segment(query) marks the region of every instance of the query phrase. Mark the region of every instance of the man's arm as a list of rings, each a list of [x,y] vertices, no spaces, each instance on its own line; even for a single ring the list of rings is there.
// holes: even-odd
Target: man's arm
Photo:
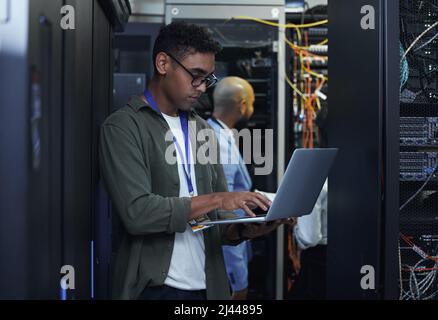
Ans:
[[[327,181],[326,181],[319,196],[313,209],[310,215],[299,217],[296,225],[294,231],[295,237],[299,246],[303,250],[312,247],[316,246],[323,238],[322,231],[322,217],[323,213],[327,211]]]
[[[101,173],[112,201],[128,233],[135,235],[141,235],[164,232],[170,233],[183,232],[186,228],[187,218],[191,211],[191,198],[165,197],[152,193],[151,174],[148,159],[144,159],[139,134],[134,130],[129,131],[133,126],[128,115],[119,114],[112,116],[111,121],[104,124],[101,129],[99,149],[99,157]]]
[[[152,193],[151,176],[148,160],[144,158],[140,139],[137,133],[129,131],[131,118],[125,115],[118,115],[116,123],[107,123],[102,126],[99,147],[99,156],[101,172],[112,201],[116,208],[126,229],[130,234],[139,235],[164,232],[171,233],[185,231],[187,221],[205,214],[215,209],[233,210],[239,208],[246,209],[248,214],[253,215],[251,208],[258,206],[269,206],[269,200],[258,194],[248,192],[234,193],[228,193],[224,192],[215,194],[197,196],[192,198],[186,197],[165,197]]]

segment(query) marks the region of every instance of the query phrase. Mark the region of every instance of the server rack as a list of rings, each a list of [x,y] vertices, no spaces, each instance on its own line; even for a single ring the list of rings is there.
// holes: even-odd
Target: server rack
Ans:
[[[399,63],[400,59],[399,32],[399,2],[384,0],[365,1],[329,0],[330,109],[328,115],[328,141],[330,146],[341,148],[329,178],[328,211],[328,264],[327,279],[328,299],[398,299],[398,291],[399,174]],[[374,17],[374,24],[364,16],[371,13]]]
[[[10,1],[2,3],[2,18],[0,22],[0,37],[2,44],[0,55],[0,81],[2,88],[0,99],[0,145],[2,149],[0,156],[0,226],[1,230],[0,253],[0,295],[3,299],[36,298],[58,297],[59,266],[61,262],[60,219],[60,182],[59,175],[61,154],[60,123],[61,115],[57,107],[62,101],[60,86],[56,82],[61,76],[61,56],[58,50],[61,42],[61,31],[53,27],[60,11],[45,6],[43,1]],[[55,1],[56,5],[61,5],[61,1]]]
[[[101,271],[94,252],[94,240],[101,235],[103,217],[108,216],[108,198],[103,195],[99,198],[99,179],[97,161],[97,141],[99,125],[110,112],[112,80],[111,74],[112,62],[110,51],[112,29],[98,1],[86,1],[18,0],[14,1],[3,1],[1,5],[6,4],[6,19],[0,18],[0,34],[2,45],[0,59],[2,93],[0,97],[1,108],[0,145],[6,152],[0,152],[0,217],[1,221],[0,258],[0,297],[10,299],[88,299],[94,297],[94,283],[103,283],[93,278],[96,269]],[[63,5],[71,5],[75,10],[75,30],[63,30],[60,26],[60,10]],[[75,290],[61,290],[61,268],[65,265],[73,266],[75,273]],[[96,247],[96,253],[103,257],[101,247]]]
[[[319,147],[323,148],[327,146],[327,139],[328,91],[328,47],[327,40],[329,27],[326,23],[325,24],[302,29],[299,38],[297,32],[292,28],[287,30],[287,39],[295,45],[295,49],[288,45],[286,52],[287,61],[286,68],[290,82],[308,99],[310,95],[306,89],[306,82],[312,79],[310,83],[311,95],[318,87],[319,95],[319,103],[314,108],[315,115],[307,113],[303,98],[294,90],[290,90],[290,94],[286,98],[286,113],[287,117],[286,134],[286,162],[288,162],[293,152],[297,148]],[[287,298],[294,299],[293,288],[297,274],[295,269],[300,255],[299,249],[295,241],[292,227],[288,227],[285,235],[287,239],[284,254],[288,258],[285,262],[285,282],[284,293]],[[308,8],[303,4],[286,13],[286,22],[297,25],[308,24],[328,19],[327,4]],[[310,76],[308,72],[301,67],[300,52],[303,57],[302,62],[305,67],[320,75],[324,75],[324,81],[321,77]],[[313,119],[311,127],[305,125],[309,117]],[[308,48],[304,54],[298,47]],[[303,136],[307,133],[307,139]]]
[[[436,74],[438,57],[436,30],[432,30],[406,54],[413,41],[438,20],[438,1],[360,1],[353,3],[341,0],[330,0],[329,5],[330,29],[330,67],[331,89],[329,120],[329,144],[342,148],[329,180],[329,232],[328,273],[330,298],[379,299],[437,299],[436,278],[438,233],[436,168],[437,164],[436,123],[438,100],[438,91]],[[375,11],[375,29],[361,29],[360,21],[365,13],[360,10],[365,6],[371,6]],[[371,266],[375,271],[375,286],[368,288],[360,285],[364,274],[360,272],[363,266]],[[359,84],[354,79],[362,79]]]
[[[400,299],[438,299],[436,272],[438,251],[438,198],[437,169],[438,145],[437,141],[438,91],[437,71],[438,67],[438,41],[436,40],[438,28],[434,28],[424,35],[401,62],[400,105],[400,230],[399,250],[400,258],[399,264],[400,274]],[[400,0],[400,55],[404,56],[414,39],[438,20],[438,1],[434,0],[426,1],[412,1]]]

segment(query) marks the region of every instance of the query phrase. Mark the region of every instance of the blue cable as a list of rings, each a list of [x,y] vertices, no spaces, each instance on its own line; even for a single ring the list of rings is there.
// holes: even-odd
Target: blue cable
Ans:
[[[400,64],[400,92],[402,88],[406,83],[409,77],[409,68],[408,63],[406,57],[404,57]],[[405,51],[400,41],[400,58],[403,57]]]

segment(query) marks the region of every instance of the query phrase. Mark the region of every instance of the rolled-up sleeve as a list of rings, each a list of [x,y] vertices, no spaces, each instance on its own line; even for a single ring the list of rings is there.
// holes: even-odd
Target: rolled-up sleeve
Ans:
[[[304,250],[314,246],[318,245],[323,238],[322,223],[322,218],[323,214],[327,211],[327,180],[322,189],[314,207],[311,214],[299,217],[297,223],[294,228],[294,234],[300,249]]]
[[[187,219],[191,211],[191,199],[187,197],[165,197],[152,193],[150,167],[143,154],[139,138],[130,130],[112,123],[105,123],[102,127],[100,132],[99,155],[100,167],[102,176],[114,206],[117,210],[128,233],[135,235],[144,235],[158,233],[167,233],[184,232],[186,227]]]

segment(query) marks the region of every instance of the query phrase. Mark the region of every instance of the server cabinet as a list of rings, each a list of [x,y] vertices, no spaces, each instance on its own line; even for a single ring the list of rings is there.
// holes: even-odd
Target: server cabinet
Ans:
[[[309,57],[300,58],[300,51],[288,45],[286,52],[286,68],[289,79],[307,97],[307,85],[313,93],[318,87],[319,97],[317,92],[319,101],[314,103],[314,110],[310,109],[296,90],[291,90],[290,96],[286,96],[286,146],[286,161],[288,162],[296,148],[325,148],[327,144],[327,119],[329,99],[328,60],[328,45],[326,45],[328,34],[328,24],[324,24],[301,29],[301,38],[294,28],[288,29],[287,38],[296,45],[305,47],[309,46],[308,51]],[[305,265],[310,259],[304,259],[295,238],[294,227],[287,227],[286,235],[287,240],[284,253],[287,258],[285,262],[285,299],[301,299],[309,297],[304,295],[304,289],[318,285],[321,298],[325,297],[325,274],[313,274],[326,269],[326,259],[320,257],[318,261],[310,260],[317,266],[317,270],[312,269],[312,276],[306,276]],[[286,6],[286,22],[293,24],[308,24],[323,21],[328,19],[327,5],[321,5],[305,9],[304,3],[290,12]],[[305,66],[309,67],[311,71],[317,73],[318,77],[307,72]],[[300,263],[300,270],[296,269],[296,263],[299,259]],[[305,292],[315,294],[313,290],[309,289]],[[313,119],[309,125],[308,118]]]
[[[76,28],[73,32],[65,31],[64,56],[64,134],[63,138],[64,148],[64,221],[63,234],[65,263],[75,267],[76,283],[76,290],[67,290],[65,297],[69,299],[108,298],[109,274],[109,255],[108,250],[111,240],[108,231],[111,226],[109,200],[101,183],[98,164],[98,138],[100,126],[112,110],[112,78],[113,58],[111,50],[112,30],[109,19],[98,0],[90,1],[66,1],[76,8]]]
[[[91,223],[92,234],[90,246],[91,274],[90,282],[91,284],[91,298],[100,299],[109,298],[110,285],[111,281],[110,279],[111,239],[110,235],[111,223],[111,212],[110,201],[101,180],[98,157],[98,140],[100,127],[106,118],[113,110],[113,68],[114,60],[113,53],[111,49],[113,40],[113,30],[102,10],[101,6],[95,5],[94,11],[93,32],[93,81],[92,86],[93,96],[92,105],[93,105],[91,118],[92,124],[92,160],[91,167],[92,173],[91,177],[92,191],[92,203],[93,217]]]
[[[399,255],[400,299],[418,300],[429,299],[437,299],[438,293],[437,289],[438,223],[438,186],[437,182],[438,134],[437,128],[438,112],[438,37],[438,1],[400,0],[400,55],[406,57],[401,59],[400,104],[400,228]],[[417,42],[412,47],[411,44],[418,38]]]
[[[66,264],[74,267],[76,286],[75,290],[66,290],[66,299],[83,299],[91,297],[91,284],[90,280],[91,270],[91,248],[92,194],[93,190],[91,183],[92,167],[91,163],[92,159],[92,93],[93,74],[92,70],[93,54],[93,11],[94,1],[87,1],[73,0],[66,3],[75,7],[76,19],[75,31],[65,31],[64,71],[64,110],[63,119],[64,133],[63,137],[64,153],[64,162],[63,217],[64,223],[63,228],[64,260]]]
[[[61,134],[62,99],[61,92],[62,58],[62,32],[59,26],[59,10],[63,1],[50,1],[54,6],[47,6],[47,1],[37,0],[35,1],[3,1],[2,13],[6,13],[5,19],[0,22],[0,38],[2,43],[0,51],[1,114],[0,145],[3,150],[0,154],[0,220],[1,231],[0,246],[0,297],[10,299],[57,298],[59,291],[59,272],[62,258],[61,239]]]
[[[99,180],[97,162],[97,138],[99,125],[110,112],[112,87],[111,27],[98,1],[17,0],[1,2],[0,33],[0,83],[1,87],[0,104],[0,146],[3,150],[0,155],[0,297],[8,299],[86,299],[94,296],[94,273],[93,240],[99,233],[93,233],[93,221],[96,207],[110,210],[104,205],[108,201],[103,194],[99,199]],[[64,30],[61,25],[61,8],[67,4],[74,7],[75,29]],[[75,274],[74,289],[62,290],[60,282],[62,276],[61,269],[64,265],[73,266]]]
[[[328,225],[328,299],[363,299],[398,298],[398,265],[397,248],[399,215],[398,204],[399,144],[398,133],[399,111],[399,53],[398,2],[382,0],[364,1],[329,0],[329,56],[330,98],[328,118],[328,140],[330,146],[341,148],[329,178]]]

